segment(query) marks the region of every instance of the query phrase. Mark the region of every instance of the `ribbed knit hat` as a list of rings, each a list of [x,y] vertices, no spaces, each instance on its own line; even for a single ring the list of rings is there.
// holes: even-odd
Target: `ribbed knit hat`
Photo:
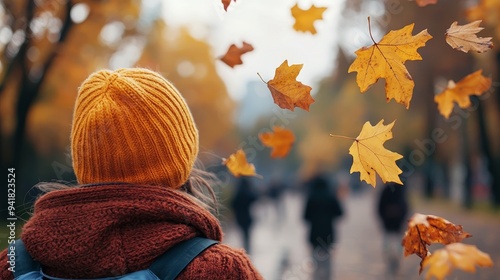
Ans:
[[[125,68],[114,71],[100,70],[90,75],[80,86],[74,112],[71,135],[71,148],[73,167],[79,184],[110,182],[122,182],[143,184],[162,185],[174,188],[178,188],[186,182],[191,171],[198,153],[198,132],[190,112],[183,98],[173,85],[159,74],[150,70],[141,68]]]

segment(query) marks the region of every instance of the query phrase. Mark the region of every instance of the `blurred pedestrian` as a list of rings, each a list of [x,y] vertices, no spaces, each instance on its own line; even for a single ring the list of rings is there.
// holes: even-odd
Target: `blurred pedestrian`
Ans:
[[[241,177],[238,182],[236,186],[236,192],[234,196],[231,204],[236,221],[241,231],[242,231],[244,247],[247,253],[250,253],[250,231],[253,221],[251,210],[251,206],[258,198],[253,186],[249,178],[247,177]]]
[[[322,280],[331,279],[331,263],[332,247],[336,240],[336,230],[335,223],[337,219],[343,215],[343,210],[338,198],[336,192],[325,177],[321,175],[315,175],[306,185],[309,191],[305,207],[304,218],[309,224],[309,242],[313,249],[312,256],[316,263],[316,267],[314,272],[313,279],[318,280]]]
[[[127,274],[128,279],[164,279],[165,274],[179,275],[176,279],[262,279],[245,253],[220,243],[222,239],[222,230],[219,222],[213,214],[217,206],[213,190],[206,178],[207,173],[193,168],[199,149],[198,130],[184,98],[170,82],[157,73],[144,68],[123,68],[115,71],[101,70],[89,76],[79,88],[72,122],[71,143],[72,163],[79,185],[71,186],[55,183],[42,183],[39,188],[47,192],[37,199],[32,216],[23,227],[20,240],[15,241],[15,263],[10,265],[6,249],[0,253],[0,279],[92,279],[99,278],[114,279]]]
[[[284,193],[287,187],[285,183],[283,182],[281,178],[274,177],[271,181],[269,185],[267,194],[271,200],[272,205],[273,204],[276,214],[276,218],[275,225],[278,226],[285,220],[284,218],[285,214],[284,203],[282,200],[283,193]]]
[[[387,183],[384,187],[379,198],[377,213],[383,229],[384,234],[383,239],[383,251],[387,266],[387,272],[389,277],[393,277],[398,273],[402,250],[401,241],[402,237],[401,234],[408,215],[408,204],[405,193],[405,188],[402,186],[395,183]]]

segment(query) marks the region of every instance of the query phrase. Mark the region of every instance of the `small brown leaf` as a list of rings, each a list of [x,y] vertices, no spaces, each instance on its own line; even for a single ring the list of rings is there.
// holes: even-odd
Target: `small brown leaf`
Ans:
[[[422,270],[422,263],[429,254],[428,246],[433,243],[440,243],[446,245],[452,243],[459,242],[466,238],[473,236],[463,230],[461,225],[456,225],[440,217],[432,215],[424,215],[416,212],[409,221],[408,226],[402,241],[405,256],[416,254],[422,259],[420,273]]]
[[[454,243],[448,245],[441,249],[437,250],[423,261],[423,268],[429,268],[426,275],[426,279],[430,279],[434,277],[439,280],[443,280],[446,276],[450,274],[451,270],[456,268],[467,272],[474,273],[476,270],[475,266],[486,267],[490,267],[494,265],[489,255],[479,250],[476,246],[459,243]]]
[[[481,53],[493,48],[493,44],[491,41],[492,37],[487,37],[483,38],[474,35],[485,28],[479,27],[481,20],[478,20],[462,26],[458,25],[456,21],[452,23],[451,27],[447,31],[445,34],[446,42],[453,48],[462,51],[466,53],[471,50]]]
[[[424,7],[431,4],[435,4],[439,1],[437,0],[416,0],[417,5],[420,7]]]
[[[220,57],[220,60],[226,64],[231,67],[233,67],[236,65],[244,64],[243,63],[241,59],[241,56],[246,53],[254,50],[254,49],[252,45],[245,42],[244,43],[243,41],[241,49],[234,44],[231,45],[224,56]]]
[[[228,8],[232,1],[232,0],[221,0],[222,3],[225,11],[227,11]],[[237,0],[234,0],[235,1]]]
[[[295,136],[291,130],[285,129],[278,126],[273,127],[273,132],[263,133],[259,134],[259,138],[264,145],[272,148],[271,157],[274,158],[282,158],[287,156],[295,140]]]

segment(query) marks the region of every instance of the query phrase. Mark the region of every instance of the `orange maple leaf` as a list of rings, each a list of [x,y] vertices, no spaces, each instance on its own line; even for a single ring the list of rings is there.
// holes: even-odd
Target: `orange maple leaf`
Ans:
[[[470,50],[473,50],[479,53],[484,52],[494,47],[491,41],[492,37],[487,37],[483,38],[474,35],[485,28],[479,27],[481,20],[478,20],[462,26],[458,25],[456,21],[452,23],[452,24],[445,34],[446,41],[449,45],[455,49],[462,51],[466,53]]]
[[[423,58],[418,54],[417,49],[425,45],[426,42],[433,37],[425,29],[415,36],[411,36],[414,24],[410,24],[399,30],[391,31],[383,37],[379,43],[376,44],[372,36],[373,45],[369,47],[364,47],[356,51],[357,57],[348,69],[348,73],[357,72],[356,82],[360,88],[361,92],[364,92],[381,78],[386,80],[385,87],[387,102],[393,98],[398,102],[409,108],[409,104],[413,94],[414,82],[411,76],[404,65],[405,60],[420,60]]]
[[[259,134],[259,138],[264,145],[272,148],[271,157],[274,158],[281,158],[286,157],[290,150],[295,140],[295,136],[291,130],[286,129],[276,126],[272,128],[274,132],[270,132],[264,133]]]
[[[437,0],[416,0],[417,5],[420,7],[424,7],[430,4],[435,4],[439,1]]]
[[[230,172],[236,177],[245,176],[259,176],[255,171],[255,166],[247,161],[245,152],[241,148],[234,153],[230,155],[227,159],[223,159],[222,164],[226,166]]]
[[[307,10],[303,10],[297,6],[299,4],[295,4],[291,9],[291,13],[295,20],[293,27],[296,31],[309,32],[312,34],[316,34],[317,32],[314,26],[314,21],[322,19],[323,13],[327,8],[325,7],[316,7],[313,5]]]
[[[349,154],[353,157],[353,163],[349,173],[360,172],[360,180],[363,180],[375,187],[376,185],[376,174],[378,174],[384,183],[389,182],[395,182],[399,184],[403,184],[398,176],[403,172],[396,164],[395,161],[403,157],[399,154],[388,150],[383,146],[384,142],[392,138],[392,128],[395,121],[387,125],[383,125],[383,119],[377,125],[373,126],[368,122],[365,123],[358,137],[354,139],[348,137],[329,134],[330,136],[351,139],[354,141],[349,150]]]
[[[253,46],[252,45],[245,42],[242,42],[242,47],[238,47],[234,44],[230,45],[225,55],[219,58],[220,60],[226,64],[231,67],[242,64],[241,56],[246,53],[254,50]]]
[[[417,254],[422,260],[420,270],[421,273],[423,262],[430,253],[428,250],[428,246],[433,243],[440,243],[446,245],[452,243],[459,242],[466,238],[471,237],[472,235],[464,231],[461,225],[456,225],[440,217],[432,215],[424,215],[416,212],[409,221],[407,229],[402,240],[402,245],[404,248],[404,255],[407,256],[411,254]]]
[[[493,262],[489,255],[479,250],[476,246],[459,243],[454,243],[447,245],[443,248],[437,250],[423,261],[423,268],[429,268],[426,275],[426,279],[430,279],[434,277],[439,280],[444,280],[446,276],[450,274],[451,270],[456,268],[468,272],[474,273],[476,270],[476,265],[482,267],[489,267],[493,266]]]
[[[225,11],[227,11],[228,8],[232,1],[232,0],[221,0],[222,3]],[[234,0],[235,1],[237,0]]]
[[[473,73],[468,75],[458,82],[456,83],[450,80],[446,89],[434,97],[435,102],[438,104],[438,110],[444,117],[448,119],[454,107],[454,102],[457,102],[461,108],[467,108],[471,106],[470,97],[472,95],[481,95],[491,87],[492,82],[491,78],[482,77],[482,70],[478,70]]]
[[[286,60],[276,69],[274,78],[266,83],[272,95],[275,104],[277,104],[280,108],[292,110],[293,112],[295,107],[301,108],[309,112],[309,107],[314,101],[310,94],[311,87],[303,84],[296,79],[304,64],[295,64],[288,67],[288,61]]]

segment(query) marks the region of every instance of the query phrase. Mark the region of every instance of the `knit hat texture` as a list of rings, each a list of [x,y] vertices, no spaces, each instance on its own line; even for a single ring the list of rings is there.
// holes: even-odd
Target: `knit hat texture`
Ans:
[[[158,185],[178,188],[186,182],[196,159],[198,152],[198,131],[185,101],[173,85],[159,74],[150,70],[141,68],[123,68],[115,71],[101,70],[90,75],[80,86],[74,112],[71,135],[71,149],[73,166],[78,182],[84,184],[107,182],[121,182]]]

